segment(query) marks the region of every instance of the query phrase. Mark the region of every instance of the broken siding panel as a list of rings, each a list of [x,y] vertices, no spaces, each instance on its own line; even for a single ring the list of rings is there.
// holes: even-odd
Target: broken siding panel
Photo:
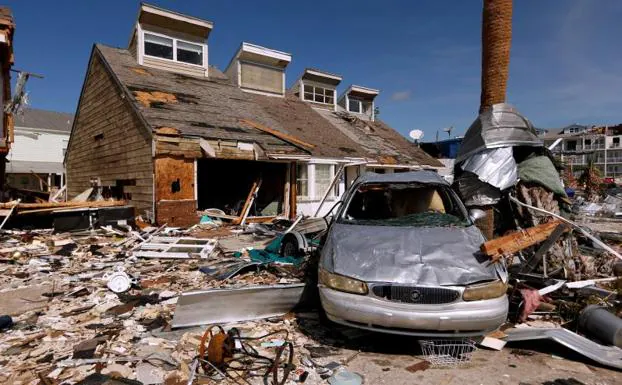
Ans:
[[[283,71],[279,69],[269,67],[246,62],[240,62],[241,70],[241,87],[262,91],[275,93],[279,94],[283,94]]]
[[[206,70],[202,67],[170,60],[162,59],[154,57],[147,56],[143,56],[143,65],[160,69],[197,77],[205,77]]]
[[[98,54],[95,50],[88,70],[76,117],[66,157],[68,194],[70,199],[90,187],[90,178],[99,178],[103,186],[115,186],[118,180],[136,180],[136,186],[125,186],[125,191],[132,194],[130,201],[140,211],[152,209],[153,179],[153,166],[151,148],[151,138],[140,122],[129,104],[121,96],[121,92],[99,58]]]
[[[200,158],[204,155],[203,154],[199,143],[199,139],[189,138],[169,137],[157,136],[155,149],[156,155],[169,155],[180,156],[191,159]]]

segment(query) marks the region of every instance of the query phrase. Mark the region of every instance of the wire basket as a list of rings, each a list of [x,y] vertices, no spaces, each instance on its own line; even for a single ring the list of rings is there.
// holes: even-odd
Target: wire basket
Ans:
[[[469,363],[471,361],[472,355],[477,349],[474,341],[467,339],[456,339],[452,340],[418,340],[423,353],[424,358],[434,367],[453,367]]]

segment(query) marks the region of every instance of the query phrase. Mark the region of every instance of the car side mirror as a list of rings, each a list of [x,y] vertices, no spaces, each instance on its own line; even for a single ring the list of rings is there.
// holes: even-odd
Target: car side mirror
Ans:
[[[469,211],[469,215],[470,219],[474,222],[487,216],[487,213],[484,211],[480,209],[472,209],[470,210]]]

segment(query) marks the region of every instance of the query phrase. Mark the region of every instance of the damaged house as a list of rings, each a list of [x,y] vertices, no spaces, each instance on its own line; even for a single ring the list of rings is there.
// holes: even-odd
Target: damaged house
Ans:
[[[0,91],[0,103],[3,107],[3,111],[0,114],[0,191],[4,190],[5,175],[6,167],[6,157],[10,150],[14,134],[13,130],[14,126],[13,120],[14,120],[11,97],[11,78],[10,73],[14,62],[13,45],[13,37],[15,26],[11,11],[8,7],[0,7],[0,85],[2,88]],[[6,106],[11,106],[8,110]]]
[[[299,214],[314,215],[322,199],[336,200],[360,173],[370,169],[379,172],[396,172],[422,168],[433,169],[442,165],[374,116],[374,100],[379,91],[352,85],[339,98],[336,91],[342,76],[307,68],[290,89],[286,88],[286,69],[292,58],[291,54],[243,42],[223,73],[209,63],[208,39],[214,23],[142,3],[128,48],[122,49],[96,44],[92,50],[65,158],[68,198],[74,197],[94,184],[103,187],[104,195],[126,199],[143,214],[159,223],[184,226],[198,222],[197,210],[220,209],[223,215],[238,215],[254,185],[256,196],[248,221],[259,221],[279,215],[294,217]],[[340,176],[331,188],[331,181],[341,172]]]

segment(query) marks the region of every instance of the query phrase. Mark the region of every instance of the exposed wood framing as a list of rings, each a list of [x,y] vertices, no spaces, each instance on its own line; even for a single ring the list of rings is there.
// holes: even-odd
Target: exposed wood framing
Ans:
[[[203,157],[202,147],[199,139],[192,138],[174,137],[157,135],[155,139],[155,149],[156,155],[171,155],[184,157],[190,159],[194,159]]]

